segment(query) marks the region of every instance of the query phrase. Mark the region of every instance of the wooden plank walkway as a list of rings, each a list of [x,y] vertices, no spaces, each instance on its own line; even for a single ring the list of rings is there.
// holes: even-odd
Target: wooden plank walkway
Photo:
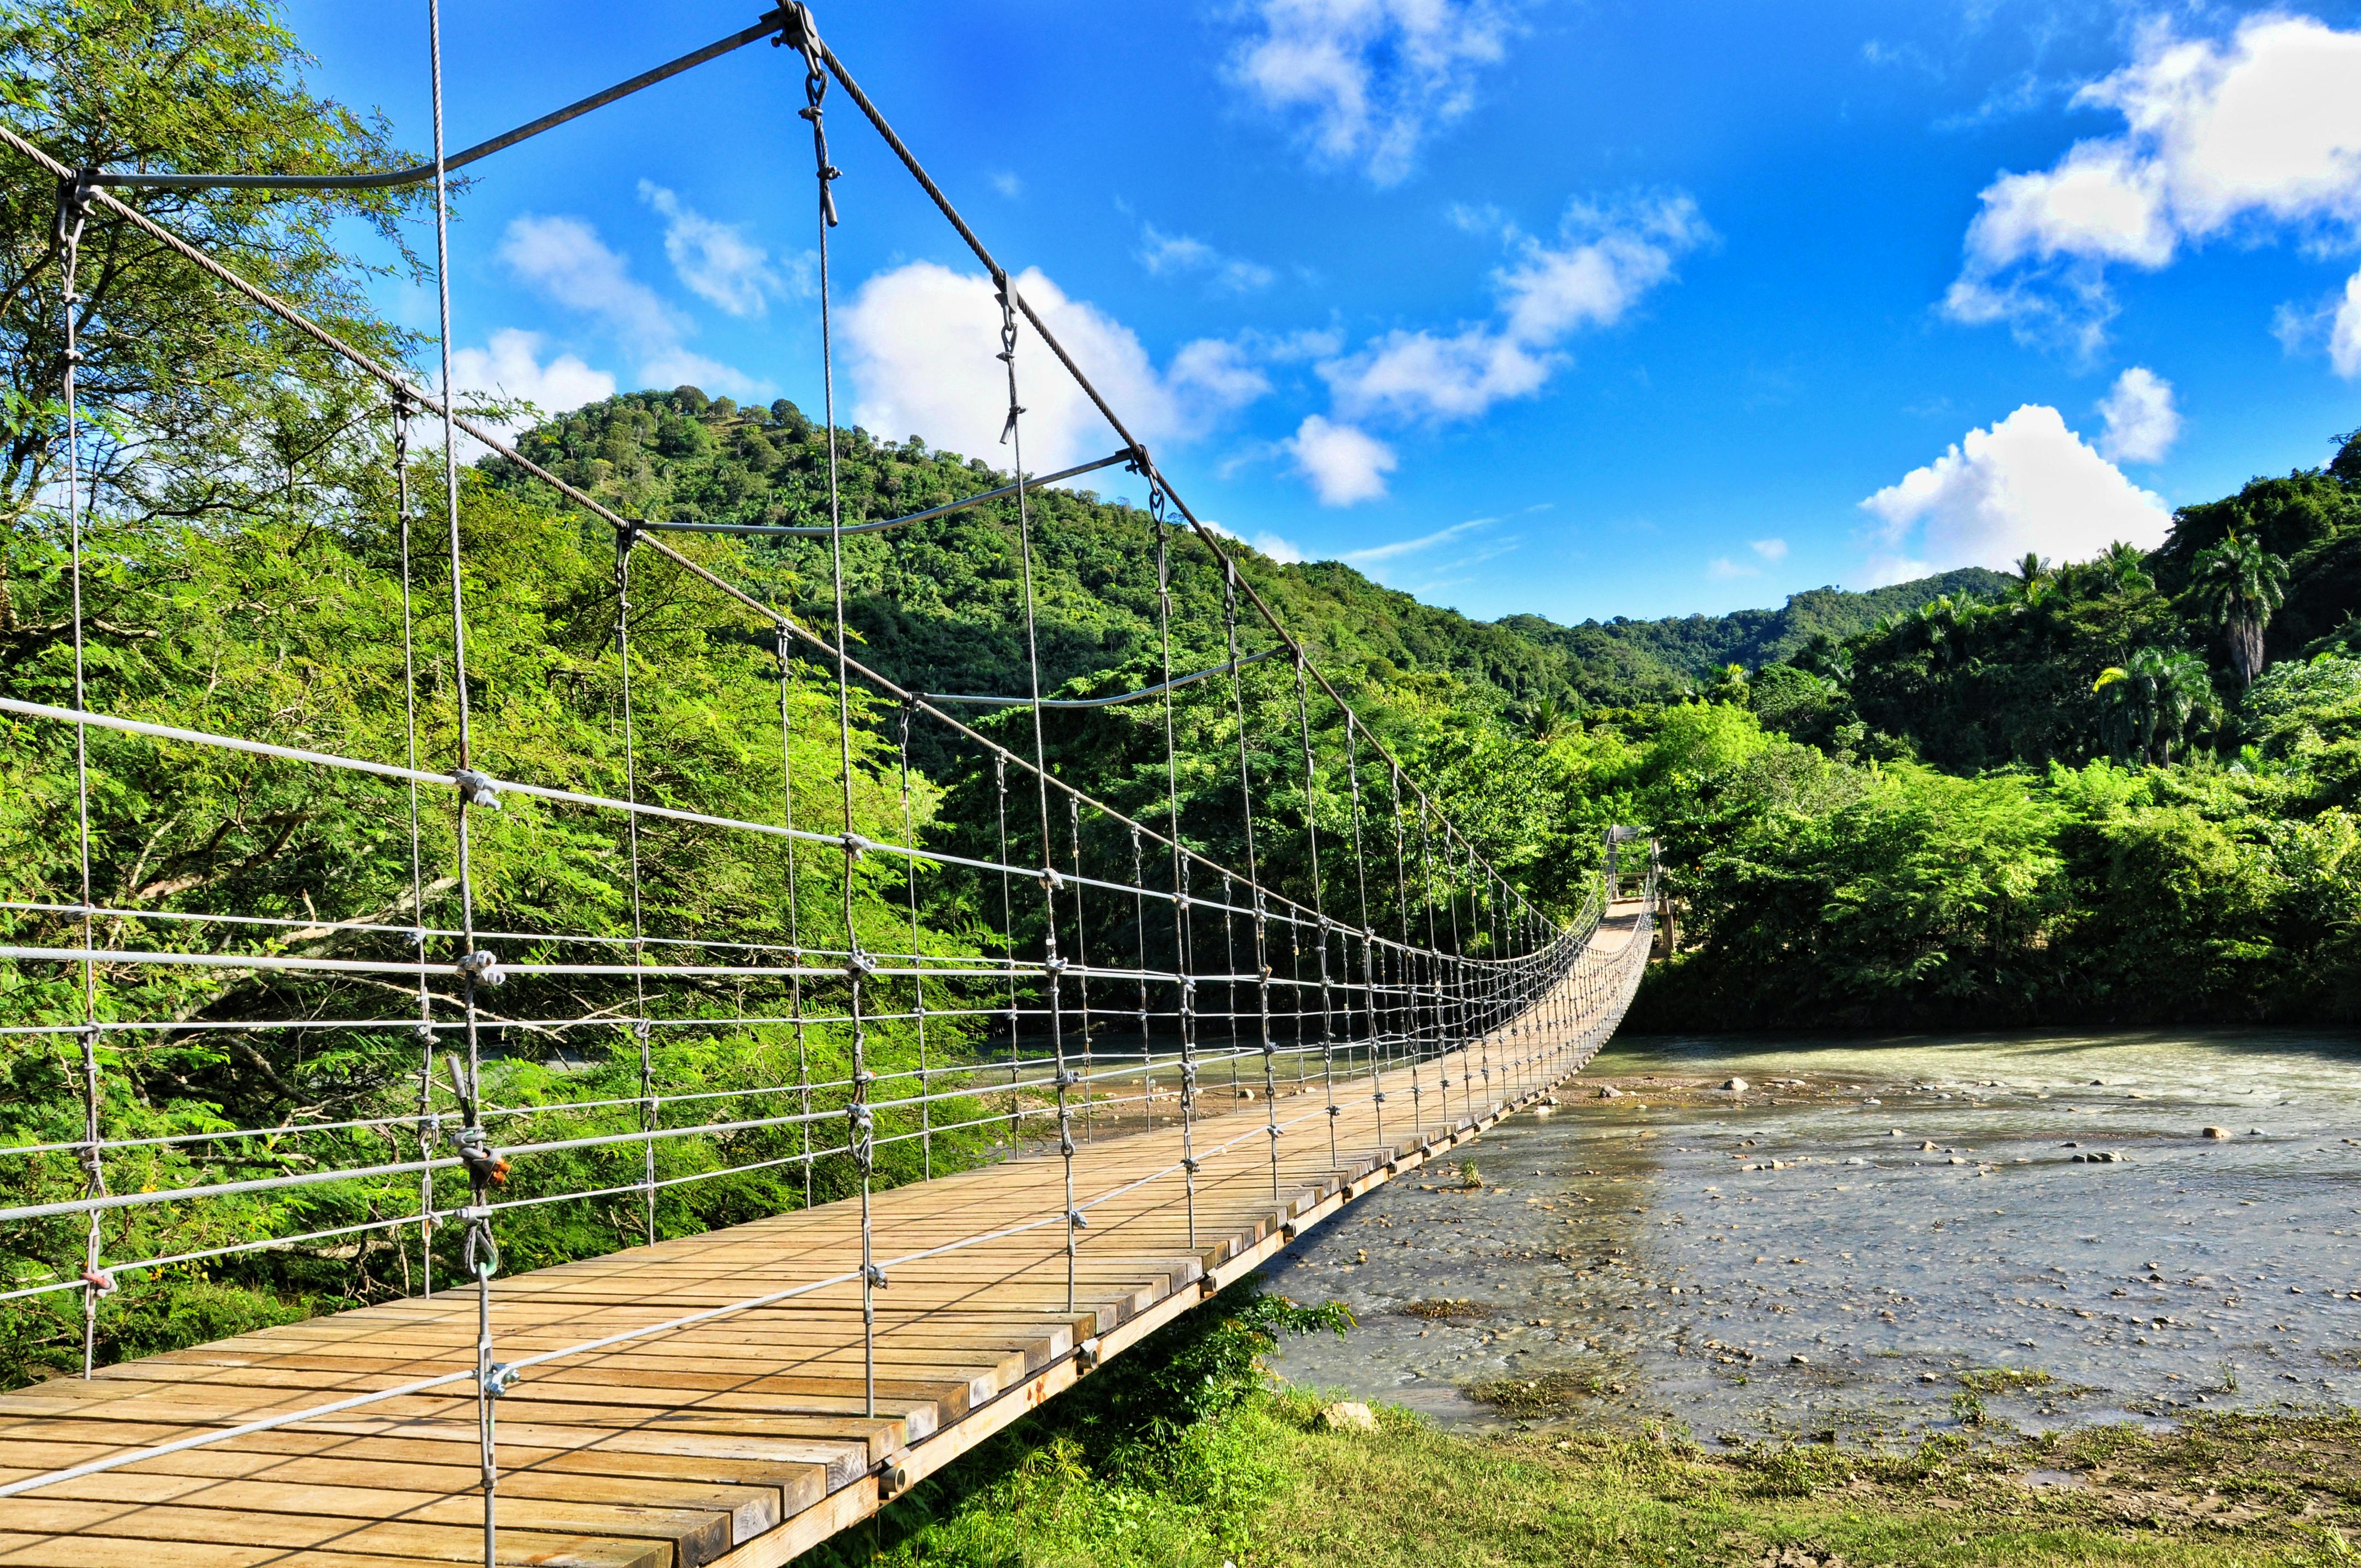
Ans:
[[[1384,1106],[1370,1102],[1367,1078],[1336,1087],[1340,1114],[1326,1116],[1322,1087],[1197,1118],[1196,1244],[1177,1174],[1104,1197],[1177,1160],[1172,1129],[1101,1135],[1077,1151],[1074,1190],[1091,1207],[1069,1311],[1060,1162],[1052,1157],[994,1166],[880,1193],[873,1201],[874,1255],[890,1266],[876,1300],[876,1415],[865,1415],[861,1291],[854,1281],[536,1367],[498,1404],[500,1561],[577,1568],[774,1568],[844,1528],[1238,1277],[1358,1196],[1465,1141],[1578,1071],[1620,1017],[1642,963],[1628,946],[1646,930],[1639,905],[1617,904],[1592,943],[1598,958],[1626,958],[1586,1014],[1568,987],[1487,1043],[1496,1080],[1507,1057],[1539,1056],[1481,1116],[1460,1108],[1472,1048],[1422,1066],[1423,1138],[1412,1134],[1409,1069],[1388,1074]],[[15,1568],[411,1568],[423,1562],[482,1561],[476,1396],[470,1380],[0,1499],[0,1565]],[[475,1365],[476,1292],[460,1289],[267,1330],[0,1395],[0,1483]],[[849,1201],[495,1281],[491,1317],[500,1358],[513,1359],[851,1272],[861,1265],[858,1201]],[[893,1260],[1046,1217],[1052,1223],[913,1262]],[[1267,1119],[1282,1123],[1276,1201]],[[1447,1117],[1436,1104],[1439,1064],[1455,1081]]]

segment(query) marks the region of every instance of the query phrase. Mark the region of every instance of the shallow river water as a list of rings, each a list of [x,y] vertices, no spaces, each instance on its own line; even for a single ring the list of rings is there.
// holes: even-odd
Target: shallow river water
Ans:
[[[1457,1152],[1477,1166],[1477,1187],[1444,1163],[1378,1190],[1266,1269],[1268,1288],[1300,1300],[1343,1299],[1360,1321],[1351,1334],[1290,1342],[1273,1363],[1291,1381],[1404,1404],[1451,1424],[1683,1426],[1698,1437],[1891,1439],[1985,1414],[2029,1430],[2107,1420],[2169,1420],[2180,1410],[2361,1405],[2361,1046],[2340,1036],[2250,1031],[1818,1041],[1663,1038],[1615,1044],[1545,1112],[1523,1113]]]

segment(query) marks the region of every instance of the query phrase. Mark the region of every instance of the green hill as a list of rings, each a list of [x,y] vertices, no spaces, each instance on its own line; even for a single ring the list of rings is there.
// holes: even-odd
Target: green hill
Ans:
[[[1421,602],[1334,561],[1279,565],[1239,544],[1243,569],[1325,661],[1363,669],[1389,685],[1400,677],[1440,677],[1478,706],[1502,711],[1552,698],[1614,707],[1675,696],[1733,661],[1754,667],[1786,657],[1817,632],[1850,636],[1886,611],[1910,609],[1940,593],[1994,593],[2004,578],[1974,568],[1861,594],[1824,587],[1791,597],[1783,608],[1723,615],[1561,625],[1530,613],[1488,623]],[[549,422],[522,438],[521,450],[629,515],[665,521],[771,524],[825,521],[821,433],[790,402],[750,409],[687,388],[620,395]],[[847,542],[848,620],[885,674],[925,691],[1010,694],[1023,691],[1022,585],[1009,502]],[[1051,689],[1108,671],[1147,670],[1156,656],[1153,528],[1148,514],[1081,490],[1037,493],[1036,597],[1045,681]],[[1007,482],[983,462],[853,430],[839,444],[846,523],[905,515]],[[1175,552],[1181,645],[1191,667],[1218,659],[1219,581],[1192,545]],[[807,614],[827,619],[829,569],[823,543],[791,540],[770,551],[779,587]],[[492,475],[525,484],[494,462]]]

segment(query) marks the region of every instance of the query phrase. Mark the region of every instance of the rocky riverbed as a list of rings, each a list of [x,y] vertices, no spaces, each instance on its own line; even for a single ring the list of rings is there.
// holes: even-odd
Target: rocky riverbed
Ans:
[[[1830,1041],[1672,1039],[1619,1042],[1558,1099],[1464,1147],[1472,1168],[1435,1168],[1379,1190],[1267,1269],[1269,1287],[1301,1300],[1343,1299],[1362,1323],[1349,1337],[1291,1343],[1274,1364],[1290,1380],[1409,1406],[1454,1425],[1511,1426],[1576,1422],[1746,1441],[1787,1435],[1883,1442],[1934,1428],[2170,1420],[2184,1410],[2313,1409],[2361,1403],[2361,1048],[2341,1036],[2243,1031]]]

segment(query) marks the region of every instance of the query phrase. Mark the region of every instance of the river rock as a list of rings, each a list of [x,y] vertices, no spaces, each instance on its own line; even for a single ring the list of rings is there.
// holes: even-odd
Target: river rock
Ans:
[[[1621,1091],[1611,1086],[1603,1086],[1597,1091],[1597,1098],[1603,1099],[1614,1099],[1622,1097]]]
[[[2202,1129],[2202,1136],[2208,1139],[2226,1139],[2233,1135],[2227,1127],[2216,1126],[2208,1126]]]
[[[1365,1403],[1356,1401],[1338,1401],[1323,1407],[1319,1413],[1318,1423],[1322,1431],[1375,1432],[1378,1430],[1378,1422],[1371,1407]]]
[[[1724,1081],[1720,1086],[1722,1091],[1734,1092],[1745,1092],[1751,1086],[1743,1079],[1733,1077]]]

